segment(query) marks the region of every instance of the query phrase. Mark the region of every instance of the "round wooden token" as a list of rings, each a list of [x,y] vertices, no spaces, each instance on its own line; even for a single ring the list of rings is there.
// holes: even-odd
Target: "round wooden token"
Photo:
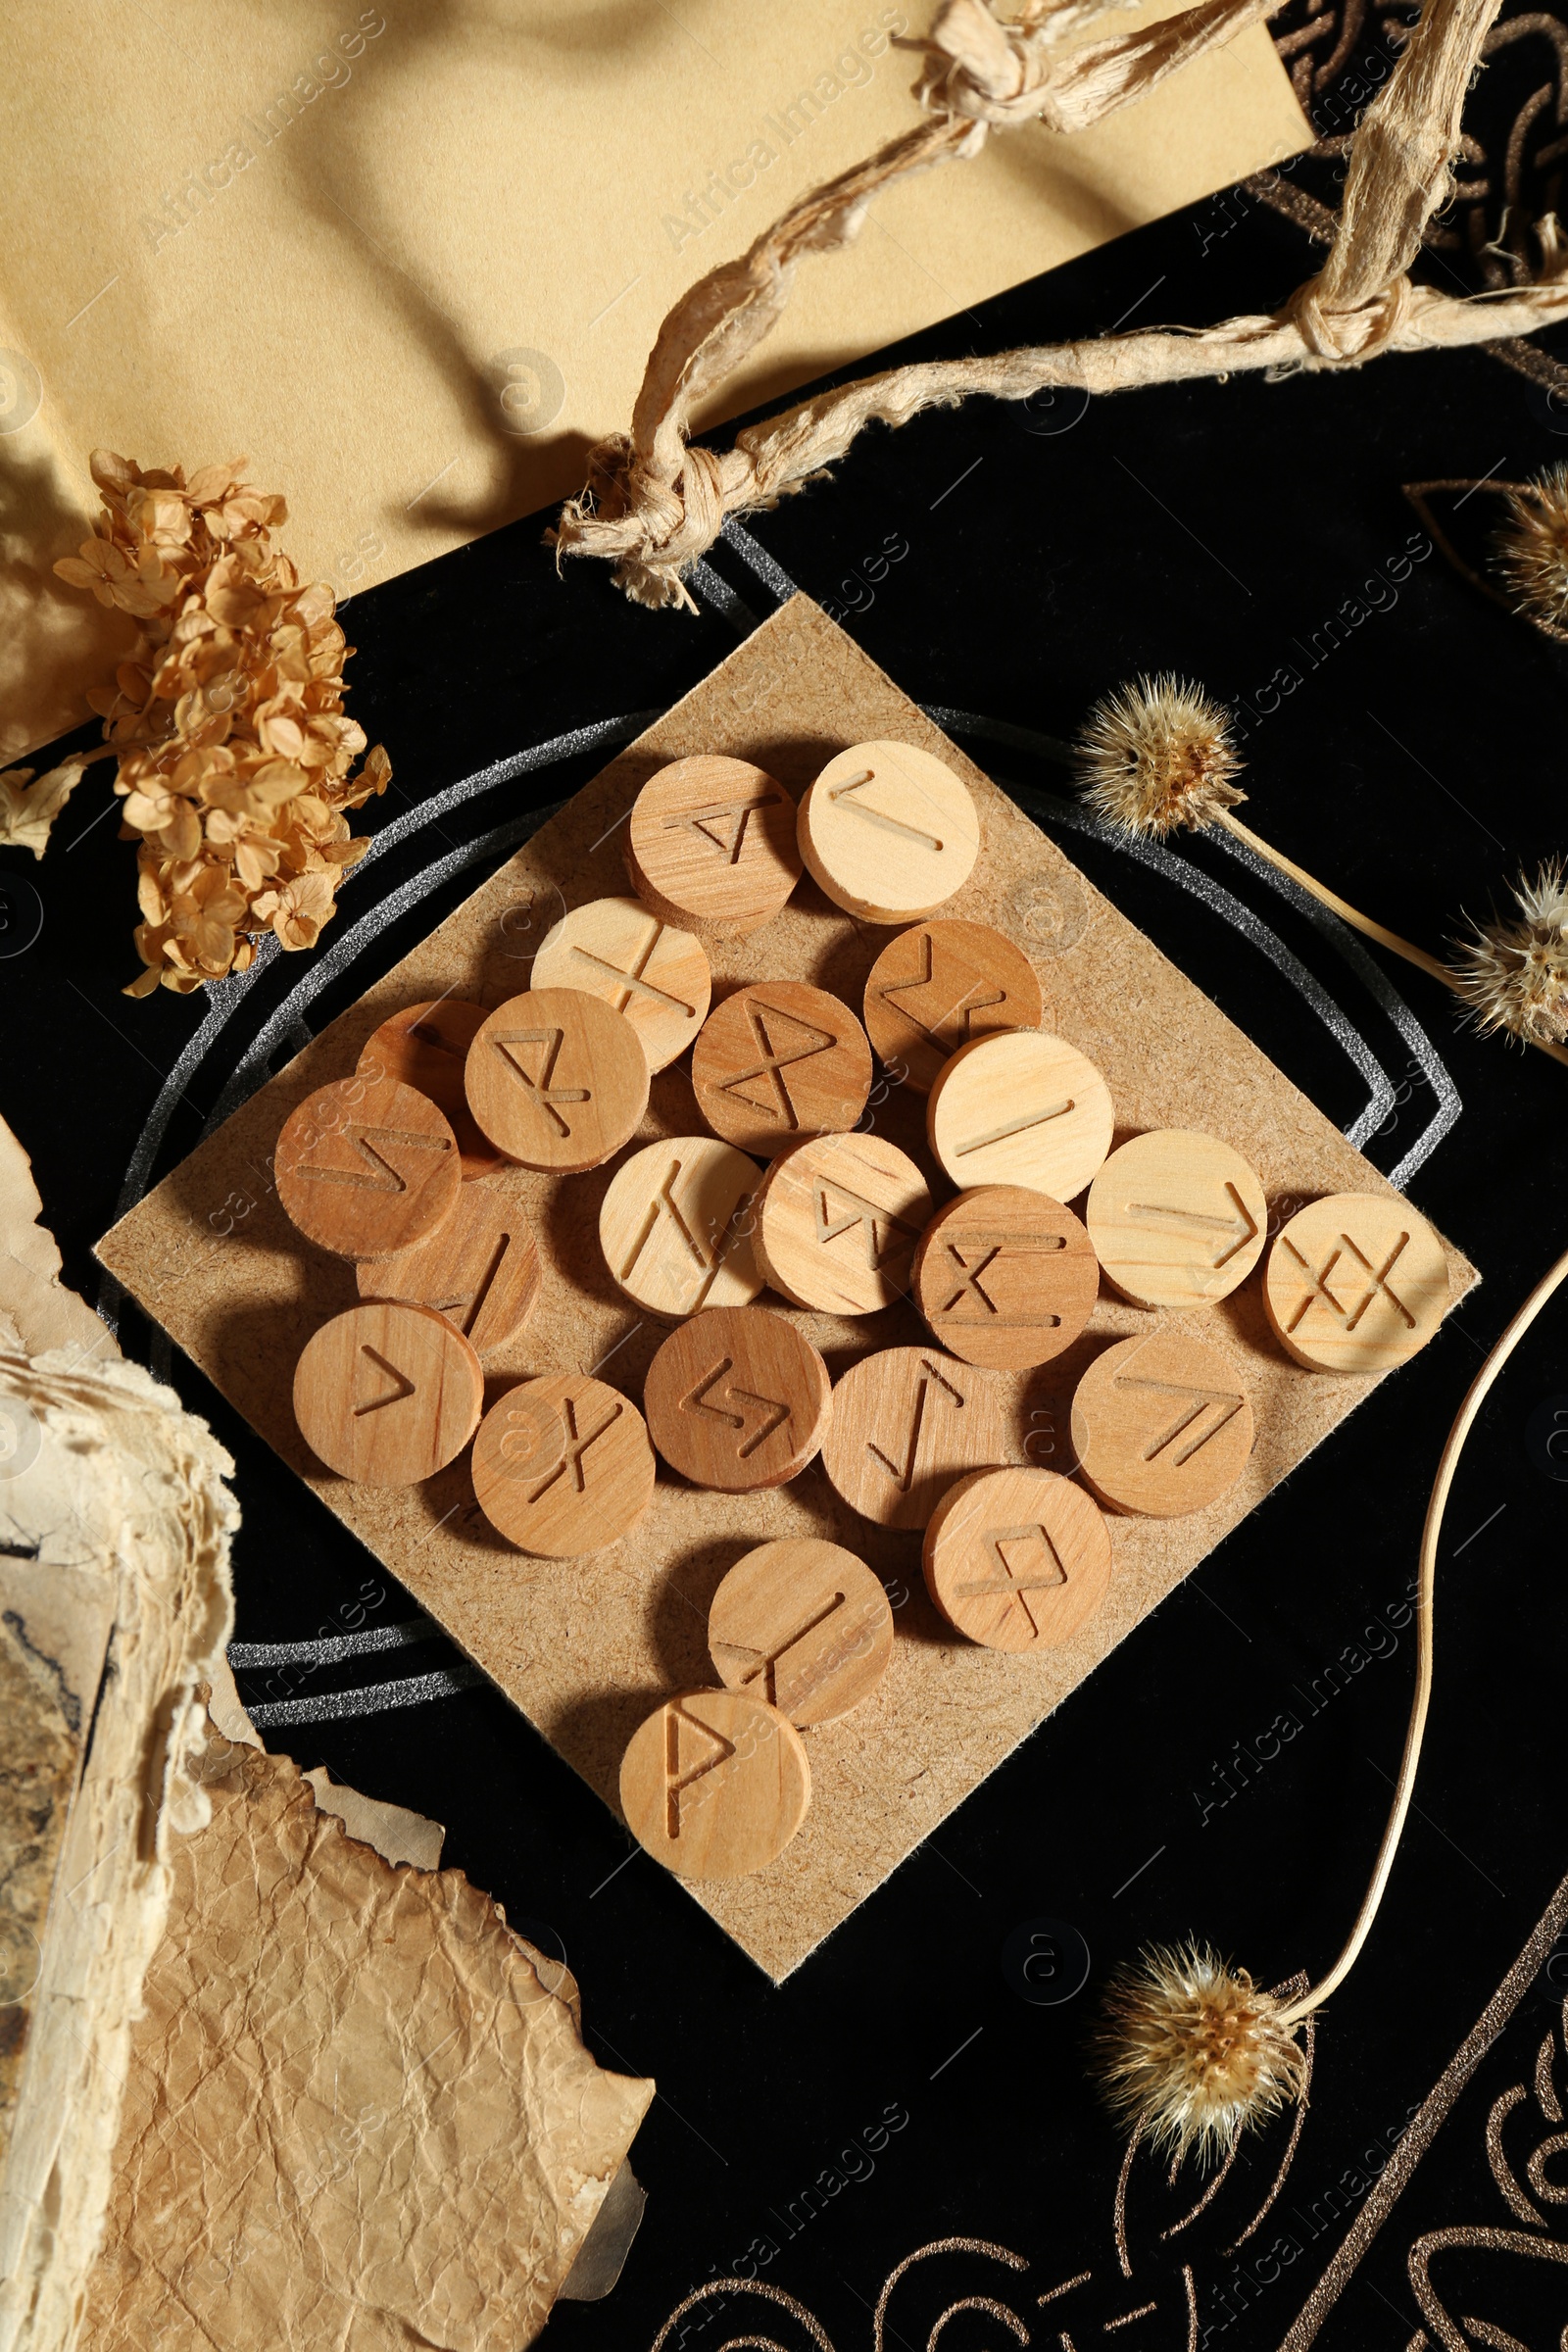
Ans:
[[[1379,1372],[1406,1361],[1434,1335],[1446,1307],[1450,1289],[1444,1246],[1430,1225],[1398,1196],[1339,1194],[1312,1202],[1284,1225],[1269,1253],[1263,1284],[1264,1307],[1276,1336],[1295,1361],[1316,1370],[1363,1374]]]
[[[931,1348],[903,1348],[879,1351],[851,1366],[834,1388],[832,1419],[823,1446],[823,1467],[840,1497],[864,1518],[898,1529],[923,1528],[943,1492],[960,1475],[999,1460],[1004,1438],[1001,1400],[992,1375]]]
[[[1184,1309],[1214,1303],[1241,1285],[1262,1254],[1268,1214],[1260,1180],[1241,1154],[1215,1137],[1178,1129],[1141,1134],[1110,1154],[1091,1186],[1084,1215],[1099,1261],[1115,1289],[1139,1306]]]
[[[755,1249],[765,1279],[785,1297],[803,1307],[850,1315],[875,1312],[908,1292],[912,1254],[931,1210],[930,1195],[920,1170],[905,1152],[875,1134],[826,1136],[800,1146],[772,1162],[758,1199]]]
[[[564,1559],[598,1550],[619,1540],[644,1515],[654,1494],[656,1465],[643,1418],[631,1400],[590,1375],[564,1374],[530,1380],[508,1392],[485,1415],[473,1444],[472,1472],[475,1496],[489,1523],[519,1548],[547,1558]]]
[[[634,1734],[621,1762],[619,1785],[620,1801],[628,1826],[645,1849],[673,1872],[693,1880],[732,1880],[761,1870],[777,1858],[803,1824],[810,1799],[810,1773],[804,1742],[786,1715],[750,1691],[703,1690],[678,1694],[663,1701]]]
[[[451,997],[411,1005],[381,1024],[367,1042],[357,1063],[357,1074],[372,1079],[389,1077],[416,1089],[433,1101],[451,1125],[458,1142],[465,1179],[492,1173],[506,1164],[480,1131],[468,1108],[463,1080],[468,1046],[487,1016],[484,1007]]]
[[[410,1486],[432,1476],[455,1458],[477,1427],[483,1399],[483,1374],[474,1348],[446,1318],[420,1303],[373,1302],[345,1309],[314,1334],[299,1357],[293,1384],[293,1410],[302,1435],[325,1466],[356,1484],[380,1487]]]
[[[1178,1332],[1155,1333],[1119,1342],[1098,1356],[1078,1384],[1071,1405],[1071,1434],[1081,1475],[1101,1500],[1117,1510],[1156,1517],[1180,1516],[1201,1509],[1227,1493],[1244,1469],[1253,1444],[1253,1416],[1246,1389],[1230,1358],[1212,1346]]]
[[[968,880],[981,845],[978,813],[965,784],[940,759],[910,744],[876,741],[856,745],[830,760],[805,795],[799,811],[798,838],[802,858],[824,894],[848,911],[874,923],[901,923],[932,913]]]
[[[1040,1031],[1019,1030],[994,1035],[959,1049],[944,1065],[932,1087],[927,1105],[927,1133],[932,1150],[951,1180],[961,1188],[998,1184],[1019,1185],[1066,1202],[1084,1190],[1105,1160],[1114,1128],[1110,1090],[1097,1067],[1065,1040]]]
[[[648,1105],[650,1072],[647,1058],[632,1025],[600,998],[574,989],[551,988],[514,997],[490,1013],[469,1048],[466,1071],[467,1100],[480,1128],[495,1146],[523,1166],[545,1171],[579,1172],[601,1165],[632,1136]]]
[[[382,1256],[415,1246],[435,1232],[455,1209],[462,1182],[461,1158],[453,1128],[427,1096],[391,1078],[372,1079],[357,1074],[315,1090],[287,1118],[278,1139],[273,1163],[278,1200],[294,1225],[311,1240],[338,1254],[355,1258]]]
[[[836,997],[803,982],[757,983],[737,990],[711,1012],[693,1051],[692,1077],[700,1111],[716,1133],[742,1150],[768,1157],[815,1134],[853,1129],[864,1109],[873,1077],[869,1044],[854,1012]]]
[[[526,1216],[516,1202],[483,1183],[465,1182],[453,1213],[430,1239],[392,1257],[359,1261],[356,1280],[362,1298],[420,1303],[447,1317],[480,1354],[504,1343],[521,1329],[536,1304],[541,1285],[540,1253]]]
[[[666,920],[730,938],[744,937],[779,913],[801,874],[794,802],[781,784],[758,765],[737,759],[703,755],[676,760],[658,771],[643,787],[632,809],[627,840],[627,866],[639,898]]]
[[[1045,1363],[1070,1346],[1085,1327],[1097,1299],[1099,1270],[1091,1238],[1079,1218],[1059,1201],[1043,1193],[1016,1186],[987,1186],[959,1194],[925,1226],[911,1268],[915,1301],[942,1346],[967,1362],[1002,1370],[1021,1370]]]
[[[927,1094],[945,1061],[962,1045],[995,1031],[1038,1027],[1044,1014],[1040,984],[1026,956],[1004,936],[987,925],[942,917],[903,932],[882,951],[868,976],[863,996],[864,1025],[876,1055],[915,1092]]]
[[[860,1702],[877,1685],[893,1652],[893,1612],[882,1583],[860,1559],[842,1547],[813,1537],[768,1542],[738,1560],[719,1584],[709,1612],[709,1646],[716,1671],[728,1689],[754,1690],[801,1727],[836,1720]]]
[[[711,980],[707,956],[697,937],[662,920],[636,898],[599,899],[571,911],[548,933],[535,958],[531,978],[532,989],[573,988],[598,996],[628,1020],[641,1040],[652,1072],[662,1069],[694,1043],[710,1007]]]
[[[655,1446],[669,1464],[696,1485],[736,1494],[775,1486],[793,1477],[817,1453],[831,1415],[831,1383],[822,1357],[789,1321],[774,1312],[754,1307],[708,1309],[674,1331],[655,1354],[645,1380],[644,1407]]]
[[[763,1173],[757,1163],[729,1145],[710,1137],[676,1137],[643,1148],[619,1167],[600,1207],[600,1243],[610,1274],[630,1298],[656,1316],[682,1319],[708,1306],[744,1306],[757,1297],[765,1280],[754,1254],[751,1206]]]
[[[922,1560],[927,1588],[936,1605],[955,1628],[984,1646],[1010,1652],[1047,1649],[1062,1642],[1102,1605],[1113,1564],[1110,1537],[1103,1513],[1073,1481],[1043,1468],[1018,1467],[978,1471],[958,1481],[939,1501],[923,1538]]]

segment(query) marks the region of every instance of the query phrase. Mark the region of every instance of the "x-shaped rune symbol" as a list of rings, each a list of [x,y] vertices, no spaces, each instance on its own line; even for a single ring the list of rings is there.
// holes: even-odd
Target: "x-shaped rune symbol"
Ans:
[[[569,1474],[573,1478],[575,1493],[586,1493],[587,1481],[584,1459],[589,1450],[622,1415],[625,1408],[621,1402],[615,1402],[596,1427],[584,1434],[579,1430],[576,1400],[567,1396],[563,1407],[566,1425],[567,1443],[562,1456],[538,1486],[529,1493],[527,1499],[530,1506],[536,1503],[562,1476]]]
[[[1312,1265],[1286,1234],[1282,1241],[1309,1278],[1313,1287],[1304,1295],[1287,1328],[1294,1333],[1320,1298],[1348,1333],[1354,1331],[1381,1292],[1411,1331],[1417,1328],[1417,1320],[1387,1280],[1408,1244],[1411,1235],[1401,1233],[1380,1268],[1376,1267],[1351,1237],[1344,1233],[1321,1271]],[[1354,1308],[1346,1306],[1328,1285],[1347,1250],[1371,1280]]]
[[[680,1012],[688,1019],[696,1018],[696,1007],[647,980],[644,976],[654,955],[663,937],[666,926],[654,917],[652,933],[627,968],[618,966],[593,952],[574,943],[572,952],[607,975],[622,983],[620,1001],[615,1009],[624,1013],[635,996]]]

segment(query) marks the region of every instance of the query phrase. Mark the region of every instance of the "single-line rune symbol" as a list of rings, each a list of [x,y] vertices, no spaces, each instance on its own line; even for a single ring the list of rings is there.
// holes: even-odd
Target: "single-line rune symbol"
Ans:
[[[1349,1235],[1344,1233],[1321,1271],[1311,1264],[1286,1234],[1280,1239],[1305,1272],[1312,1286],[1304,1295],[1286,1328],[1294,1333],[1311,1309],[1320,1299],[1348,1334],[1356,1330],[1363,1316],[1381,1293],[1409,1329],[1417,1329],[1417,1318],[1389,1284],[1388,1278],[1411,1239],[1409,1233],[1402,1231],[1381,1266],[1377,1268]],[[1346,1250],[1349,1251],[1370,1281],[1355,1304],[1348,1305],[1330,1290],[1330,1282]],[[1348,1269],[1352,1281],[1362,1279]]]
[[[984,1579],[956,1587],[956,1599],[1005,1594],[1008,1598],[1007,1614],[1021,1608],[1037,1638],[1042,1631],[1042,1620],[1027,1596],[1040,1591],[1064,1586],[1068,1581],[1067,1571],[1044,1524],[1037,1522],[1017,1526],[986,1530],[979,1542],[994,1563],[995,1573]],[[1015,1571],[1004,1548],[1005,1544],[1033,1543],[1037,1540],[1045,1554],[1039,1574]]]
[[[1030,1113],[955,1148],[955,1156],[965,1156],[1071,1112],[1075,1106],[1075,1099],[1067,1099],[1037,1113]]]
[[[497,1033],[490,1042],[520,1080],[531,1101],[564,1138],[571,1136],[571,1128],[557,1106],[562,1103],[576,1104],[592,1101],[591,1089],[555,1088],[551,1083],[563,1044],[564,1032],[559,1026],[545,1029]],[[510,1049],[526,1046],[543,1047],[539,1074],[536,1079],[519,1055]]]

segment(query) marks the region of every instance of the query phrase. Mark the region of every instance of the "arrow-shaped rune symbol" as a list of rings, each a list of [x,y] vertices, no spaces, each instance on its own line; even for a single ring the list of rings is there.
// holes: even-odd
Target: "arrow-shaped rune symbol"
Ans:
[[[1190,1209],[1128,1201],[1123,1209],[1126,1216],[1187,1227],[1205,1238],[1220,1236],[1220,1253],[1210,1260],[1213,1270],[1219,1271],[1261,1231],[1233,1183],[1227,1181],[1225,1188],[1236,1212],[1229,1216],[1215,1216]]]

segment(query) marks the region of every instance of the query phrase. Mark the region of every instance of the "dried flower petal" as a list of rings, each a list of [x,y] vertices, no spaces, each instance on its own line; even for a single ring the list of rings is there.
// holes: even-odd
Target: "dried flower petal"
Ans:
[[[1449,966],[1457,993],[1469,1006],[1474,1024],[1483,1034],[1502,1030],[1528,1044],[1568,1044],[1568,891],[1561,862],[1544,865],[1533,882],[1522,876],[1513,889],[1520,918],[1472,924],[1473,937],[1455,944],[1456,958]]]
[[[1284,2004],[1195,1940],[1181,1947],[1154,1947],[1142,1953],[1138,1967],[1116,1976],[1108,1988],[1097,2046],[1098,2068],[1107,2098],[1119,2120],[1179,2160],[1194,2149],[1202,2163],[1224,2157],[1241,2132],[1263,2121],[1305,2093],[1305,2054],[1292,2028],[1280,2023]]]

